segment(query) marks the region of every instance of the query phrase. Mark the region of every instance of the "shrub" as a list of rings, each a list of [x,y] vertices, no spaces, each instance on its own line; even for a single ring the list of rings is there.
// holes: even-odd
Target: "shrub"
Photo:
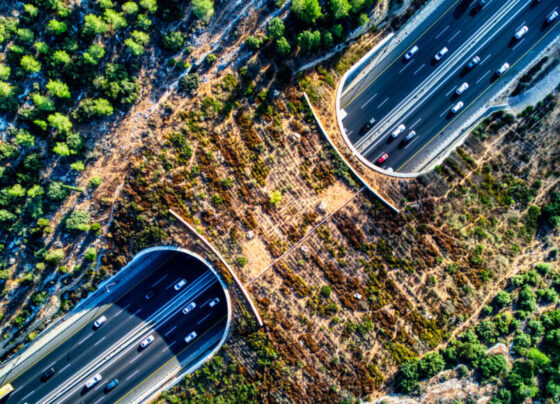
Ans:
[[[87,249],[85,255],[85,259],[90,262],[94,262],[96,260],[97,256],[97,250],[94,248],[92,247]]]
[[[199,19],[207,23],[214,14],[214,4],[213,0],[192,0],[192,6],[193,14]]]
[[[283,198],[282,195],[281,191],[277,190],[274,190],[269,196],[269,201],[273,206],[277,206],[277,204],[281,202]]]
[[[300,20],[307,24],[314,24],[318,19],[322,17],[322,10],[318,0],[293,0],[291,8],[292,10]]]
[[[268,25],[268,33],[271,38],[276,39],[280,39],[284,34],[285,28],[284,23],[280,18],[276,17],[272,19],[271,19]]]
[[[54,265],[58,265],[64,258],[65,254],[63,249],[55,249],[48,252],[45,257],[45,261],[50,264]]]
[[[181,78],[178,85],[179,89],[184,92],[190,94],[194,94],[199,85],[199,77],[197,73],[189,73],[182,77]]]
[[[185,39],[183,34],[179,31],[173,31],[166,34],[162,36],[162,45],[165,49],[170,51],[175,52],[179,51],[184,45]]]
[[[91,178],[90,177],[89,186],[91,188],[96,188],[101,184],[102,180],[100,177],[96,176],[95,176]]]
[[[88,212],[76,209],[70,213],[66,219],[65,224],[65,228],[70,231],[88,231],[90,227],[90,217]]]

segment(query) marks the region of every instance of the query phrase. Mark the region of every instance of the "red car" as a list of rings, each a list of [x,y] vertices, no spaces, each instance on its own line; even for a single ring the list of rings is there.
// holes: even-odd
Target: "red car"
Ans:
[[[387,160],[389,156],[388,155],[387,153],[383,153],[377,160],[377,163],[380,164],[381,164]]]

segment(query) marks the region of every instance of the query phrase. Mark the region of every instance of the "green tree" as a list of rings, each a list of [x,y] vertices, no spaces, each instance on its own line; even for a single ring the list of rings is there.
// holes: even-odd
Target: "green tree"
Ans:
[[[20,129],[16,135],[15,138],[16,143],[21,146],[33,146],[35,143],[35,137],[28,132],[27,130],[21,129]]]
[[[18,217],[16,215],[4,209],[0,209],[0,223],[4,223],[2,224],[13,221]]]
[[[185,40],[183,33],[179,31],[173,31],[166,34],[162,36],[162,46],[166,49],[173,52],[177,52],[183,47]]]
[[[289,43],[285,37],[282,37],[276,41],[276,48],[278,52],[281,56],[284,56],[289,54],[291,50],[291,47]]]
[[[194,15],[199,19],[207,23],[214,14],[214,4],[213,0],[192,0],[192,10]]]
[[[49,81],[46,86],[46,87],[48,91],[49,95],[60,98],[70,98],[70,94],[69,89],[67,85],[61,81],[57,80],[49,80]]]
[[[101,98],[95,99],[87,98],[82,100],[73,114],[74,118],[82,121],[100,117],[109,116],[113,114],[113,107],[109,101],[105,99]]]
[[[28,72],[33,73],[38,73],[41,69],[41,63],[36,60],[32,56],[28,55],[26,55],[21,58],[20,64],[23,69]]]
[[[58,112],[50,115],[47,118],[47,119],[51,127],[52,127],[59,132],[64,133],[69,132],[72,128],[72,124],[68,117]]]
[[[85,255],[85,259],[90,262],[94,262],[96,260],[97,256],[97,250],[94,248],[92,247],[87,249]]]
[[[2,63],[0,63],[0,80],[8,80],[10,76],[11,71],[10,67]]]
[[[91,221],[89,213],[85,211],[77,209],[74,209],[67,217],[65,221],[65,228],[70,231],[88,231],[90,227],[90,221]]]
[[[66,51],[62,50],[56,50],[53,55],[52,58],[52,64],[55,66],[67,66],[67,65],[71,64],[72,60],[70,56]]]
[[[301,21],[307,24],[314,24],[318,19],[322,17],[322,10],[318,0],[293,0],[291,8],[292,10]]]
[[[350,0],[350,4],[351,6],[352,12],[356,13],[360,11],[364,5],[366,1],[367,0]]]
[[[53,100],[46,96],[44,96],[38,93],[33,93],[31,96],[33,103],[38,109],[42,111],[51,112],[55,110],[55,106]]]
[[[45,42],[41,42],[41,41],[33,44],[33,46],[40,55],[46,55],[50,53],[50,48]]]
[[[97,0],[97,2],[102,9],[113,8],[114,6],[112,1],[110,0]]]
[[[307,52],[312,50],[316,48],[320,45],[321,41],[321,35],[319,30],[312,31],[308,30],[305,30],[298,35],[298,43],[302,52]]]
[[[50,264],[54,265],[58,265],[64,258],[65,254],[63,249],[55,249],[48,252],[45,257],[45,261]]]
[[[56,181],[50,183],[47,189],[47,198],[48,198],[53,201],[59,201],[65,199],[68,195],[68,189],[64,187],[64,185],[60,182],[56,182]]]
[[[273,206],[277,206],[282,200],[283,199],[282,194],[280,190],[274,190],[269,196],[269,201]]]
[[[262,41],[259,39],[253,36],[249,36],[246,40],[245,43],[249,48],[255,50],[259,49],[262,44]]]
[[[53,152],[57,154],[62,157],[66,157],[70,155],[70,150],[67,144],[63,142],[57,142],[55,146],[53,148]]]
[[[47,27],[47,32],[51,35],[60,35],[66,32],[68,28],[66,23],[55,19],[52,19],[48,22]]]
[[[127,38],[124,42],[127,47],[127,51],[131,54],[135,56],[139,56],[143,54],[144,54],[145,50],[143,45],[136,42],[131,38]]]
[[[179,81],[178,86],[180,90],[191,95],[195,93],[199,85],[199,77],[197,73],[191,73],[184,75]]]
[[[347,17],[351,9],[351,5],[349,4],[348,0],[330,0],[331,8],[333,15],[335,19],[339,19]]]
[[[144,30],[148,30],[153,22],[151,20],[147,15],[141,14],[139,15],[138,16],[137,21],[136,23],[139,28]]]
[[[419,375],[418,368],[418,359],[413,359],[404,363],[401,367],[398,373],[396,378],[397,382],[397,387],[399,391],[405,393],[409,393],[415,390],[418,386]]]
[[[101,44],[92,44],[88,49],[83,55],[83,58],[85,62],[93,65],[97,65],[100,60],[105,56],[106,52],[104,46]]]
[[[84,163],[80,160],[79,160],[70,164],[71,169],[72,169],[79,172],[84,170],[85,168]]]
[[[129,15],[133,15],[137,14],[139,10],[139,6],[135,2],[131,1],[128,1],[122,5],[122,9],[125,14]]]
[[[365,13],[361,13],[359,17],[359,25],[362,26],[363,26],[369,23],[370,20],[367,14]]]
[[[501,291],[495,296],[494,301],[495,305],[499,308],[502,308],[508,306],[511,302],[511,297],[509,293],[505,291]]]
[[[418,373],[420,378],[430,378],[436,375],[444,369],[445,365],[445,361],[439,352],[433,352],[425,355],[418,363]]]
[[[87,36],[93,36],[106,33],[109,28],[107,24],[99,17],[93,14],[89,14],[84,17],[84,24],[82,29],[82,33]]]
[[[39,13],[39,9],[33,5],[31,4],[25,4],[24,6],[24,10],[28,17],[28,21],[32,21],[33,20],[37,17]]]
[[[503,355],[499,354],[498,355],[488,356],[483,357],[480,364],[479,369],[481,375],[483,379],[488,379],[491,377],[498,377],[503,376],[508,366],[506,358]]]
[[[112,31],[114,31],[127,27],[127,23],[126,19],[123,14],[116,11],[112,9],[106,9],[104,12],[104,19],[111,28]]]
[[[101,184],[102,180],[100,177],[96,176],[95,176],[91,178],[90,177],[89,186],[91,188],[96,188]]]
[[[144,8],[151,14],[155,13],[157,10],[157,0],[140,0],[139,5]]]
[[[268,35],[274,39],[280,39],[284,34],[285,28],[284,23],[280,18],[276,17],[272,19],[271,19],[268,25]]]
[[[19,28],[16,33],[17,36],[19,41],[25,44],[30,44],[33,42],[34,38],[34,32],[27,28]]]

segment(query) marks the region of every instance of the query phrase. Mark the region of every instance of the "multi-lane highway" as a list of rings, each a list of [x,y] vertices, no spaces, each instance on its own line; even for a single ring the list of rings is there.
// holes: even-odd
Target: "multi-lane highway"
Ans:
[[[201,260],[183,252],[165,250],[156,252],[150,257],[146,257],[131,279],[123,284],[118,283],[110,288],[105,299],[93,309],[80,314],[84,318],[61,333],[28,359],[17,365],[0,379],[2,385],[9,383],[15,388],[3,403],[75,403],[134,402],[148,389],[178,367],[188,368],[204,359],[223,339],[229,320],[229,313],[227,292],[213,271]],[[103,378],[91,388],[85,388],[86,380],[99,373]],[[139,344],[151,334],[153,341],[143,349]],[[94,322],[103,316],[107,320],[96,329]],[[107,385],[116,379],[119,383],[108,392]],[[45,371],[52,368],[56,371],[47,380]],[[180,289],[175,287],[182,278],[187,281]],[[192,341],[186,342],[185,338],[194,332]],[[190,305],[191,309],[186,315],[183,309]]]
[[[554,10],[560,11],[560,0],[490,0],[478,11],[478,1],[445,1],[387,54],[351,83],[346,83],[340,101],[342,123],[346,138],[356,152],[364,159],[383,168],[406,173],[414,172],[429,156],[478,110],[491,99],[518,73],[560,34],[560,18],[546,21]],[[515,39],[514,34],[525,25],[529,30],[519,39]],[[435,56],[444,46],[448,51],[438,62]],[[506,62],[510,68],[502,75],[495,73]],[[477,55],[478,63],[470,69],[466,66]],[[407,60],[405,54],[416,46],[418,50]],[[394,139],[392,134],[401,124],[405,127]],[[458,96],[457,89],[467,82],[468,88]],[[450,109],[460,101],[462,105],[455,114]],[[373,118],[376,122],[367,130],[366,123]],[[417,134],[408,141],[404,140],[411,131]],[[387,158],[381,163],[377,160],[385,154]]]

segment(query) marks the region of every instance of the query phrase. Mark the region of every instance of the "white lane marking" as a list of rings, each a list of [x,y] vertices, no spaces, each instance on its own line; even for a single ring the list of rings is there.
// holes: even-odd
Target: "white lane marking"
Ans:
[[[405,150],[409,148],[410,146],[411,145],[419,138],[417,137],[415,138],[407,144],[404,148]]]
[[[98,404],[99,403],[105,399],[105,397],[101,397],[101,398],[94,402],[94,404]]]
[[[518,44],[515,44],[512,48],[512,50],[514,50],[524,41],[525,37],[523,38],[516,43]]]
[[[447,25],[446,27],[442,29],[442,31],[436,35],[435,39],[439,39],[439,38],[450,26],[451,25]]]
[[[153,284],[152,283],[152,287],[155,287],[156,286],[161,282],[168,277],[168,274],[165,274],[165,275]]]
[[[477,84],[481,81],[489,74],[490,74],[491,71],[490,70],[488,71],[476,81],[476,85]]]
[[[129,363],[133,363],[135,361],[140,358],[141,354],[138,354],[138,355],[133,358],[133,359],[129,361]]]
[[[363,104],[361,104],[363,105],[359,108],[362,109],[371,101],[377,96],[377,93],[376,93],[371,97]]]
[[[457,86],[456,86],[447,93],[444,95],[448,96],[452,93],[457,89]]]
[[[13,395],[17,394],[15,393],[20,390],[23,386],[22,386],[18,388],[14,390],[13,390],[11,394]]]
[[[139,309],[130,315],[129,318],[133,317],[134,316],[139,313],[142,309],[141,308]]]
[[[202,318],[202,319],[197,322],[197,325],[199,325],[205,320],[209,317],[210,317],[211,313],[208,313],[207,315]]]
[[[348,135],[346,136],[350,136],[353,132],[353,130],[352,130],[346,134]]]
[[[481,66],[487,59],[491,57],[491,54],[490,54],[484,58],[480,63]]]
[[[138,370],[137,370],[134,372],[125,379],[125,380],[129,380],[131,378],[140,371]]]
[[[122,313],[125,310],[129,307],[130,307],[131,304],[128,304],[125,306],[115,314],[115,317]]]
[[[456,36],[460,34],[461,31],[459,29],[453,36],[449,38],[447,42],[450,43]]]
[[[523,21],[520,26],[517,27],[515,31],[517,32],[519,30],[526,24],[526,21]]]
[[[407,67],[411,65],[412,60],[408,62],[404,67],[399,70],[399,74],[403,72]]]
[[[389,97],[388,97],[382,101],[377,107],[377,109],[378,109],[384,105],[389,99]]]
[[[179,278],[178,278],[168,286],[167,285],[166,290],[170,288],[176,284],[179,280]]]
[[[162,352],[164,352],[169,348],[170,348],[177,343],[175,342],[177,341],[173,341],[172,343],[166,346],[162,349]]]
[[[172,328],[163,335],[166,336],[167,336],[173,332],[177,327],[178,326],[175,326]]]
[[[106,337],[104,336],[102,337],[98,340],[98,341],[94,343],[94,346],[96,346],[103,341]]]
[[[440,118],[447,113],[448,113],[448,110],[444,110],[439,116]]]
[[[70,363],[69,363],[61,369],[60,368],[60,372],[61,372],[66,369],[72,364]]]
[[[420,118],[412,124],[409,129],[413,129],[422,119],[423,118]]]
[[[423,64],[412,74],[415,75],[427,65],[425,64]]]
[[[25,398],[29,397],[31,395],[36,391],[34,390],[32,391],[20,400],[23,400],[21,401],[25,400]]]
[[[102,388],[103,384],[99,382],[98,382],[97,386],[93,389],[93,391],[98,390],[101,386]]]
[[[92,334],[89,334],[78,342],[78,345],[82,344],[82,343],[92,336]]]
[[[49,367],[53,367],[56,363],[56,361],[52,363],[45,368],[45,370],[51,368]]]

